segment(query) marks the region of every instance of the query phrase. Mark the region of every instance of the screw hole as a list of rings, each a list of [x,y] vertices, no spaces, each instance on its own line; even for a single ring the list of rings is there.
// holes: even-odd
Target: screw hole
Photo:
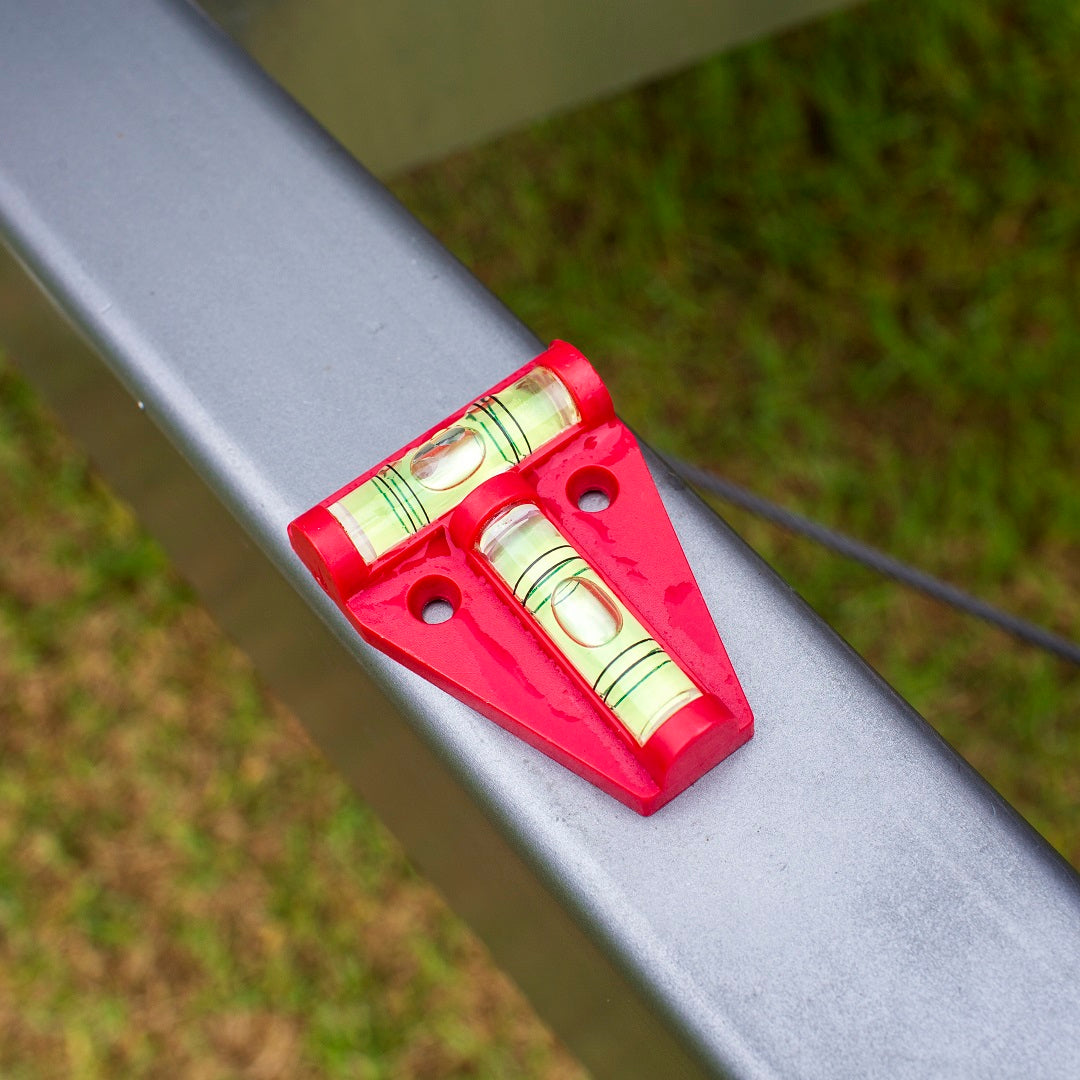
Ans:
[[[408,608],[414,618],[429,625],[436,625],[444,623],[451,619],[462,605],[462,593],[457,584],[450,578],[441,574],[428,576],[413,584],[409,591],[407,600]]]
[[[595,513],[605,510],[615,502],[619,493],[618,482],[615,475],[607,468],[591,465],[580,469],[569,478],[566,490],[569,501],[582,512]]]
[[[435,625],[448,621],[455,613],[455,608],[448,600],[438,597],[427,601],[423,607],[421,615],[422,619],[426,624]]]
[[[597,488],[592,488],[583,492],[578,496],[577,505],[580,510],[591,513],[603,511],[610,506],[611,500],[607,493]]]

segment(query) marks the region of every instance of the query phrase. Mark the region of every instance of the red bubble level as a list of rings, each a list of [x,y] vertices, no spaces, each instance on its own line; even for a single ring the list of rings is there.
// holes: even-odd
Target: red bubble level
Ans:
[[[474,401],[290,523],[289,536],[296,552],[365,640],[644,816],[660,808],[752,737],[753,716],[634,437],[616,416],[606,387],[584,355],[560,341]]]

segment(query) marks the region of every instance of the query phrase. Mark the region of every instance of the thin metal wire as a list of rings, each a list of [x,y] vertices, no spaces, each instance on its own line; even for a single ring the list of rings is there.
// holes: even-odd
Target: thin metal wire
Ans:
[[[669,467],[691,485],[791,531],[809,538],[835,552],[860,563],[875,571],[993,625],[1021,640],[1074,664],[1080,665],[1080,644],[1003,610],[871,546],[780,506],[730,481],[682,460],[661,454]]]

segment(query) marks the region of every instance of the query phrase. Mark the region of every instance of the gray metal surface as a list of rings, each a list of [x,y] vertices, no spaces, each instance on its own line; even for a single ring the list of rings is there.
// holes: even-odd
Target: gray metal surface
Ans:
[[[382,176],[549,114],[683,67],[718,50],[839,7],[852,0],[648,0],[546,0],[542,3],[507,3],[503,0],[393,0],[201,0],[201,4],[305,107],[371,169]]]
[[[150,522],[319,740],[597,1076],[691,1076],[685,1045],[709,1074],[744,1077],[1069,1076],[1080,1069],[1080,883],[1074,873],[708,509],[658,466],[660,488],[758,718],[754,740],[654,818],[642,819],[359,642],[290,553],[284,528],[289,519],[534,354],[538,342],[330,140],[190,10],[161,0],[42,0],[0,7],[0,228],[26,275],[7,267],[0,293],[0,331]],[[32,276],[90,347],[75,345],[20,288]],[[192,468],[178,473],[153,424]]]

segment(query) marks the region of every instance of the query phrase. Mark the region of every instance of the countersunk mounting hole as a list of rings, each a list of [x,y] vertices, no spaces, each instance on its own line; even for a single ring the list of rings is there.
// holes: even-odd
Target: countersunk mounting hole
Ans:
[[[615,475],[608,469],[601,466],[587,466],[580,469],[572,475],[567,485],[567,496],[570,502],[581,511],[589,513],[597,513],[605,510],[615,502],[619,494],[618,482]]]
[[[423,621],[430,625],[441,624],[452,618],[455,612],[455,608],[448,600],[436,597],[427,601],[423,607],[421,615]]]
[[[597,488],[592,488],[583,492],[578,496],[577,505],[580,510],[591,513],[603,511],[610,506],[611,500],[607,493]]]
[[[431,574],[413,584],[409,591],[407,600],[408,608],[414,618],[429,625],[438,625],[449,621],[460,608],[462,601],[462,593],[457,584],[449,577],[439,574]]]

